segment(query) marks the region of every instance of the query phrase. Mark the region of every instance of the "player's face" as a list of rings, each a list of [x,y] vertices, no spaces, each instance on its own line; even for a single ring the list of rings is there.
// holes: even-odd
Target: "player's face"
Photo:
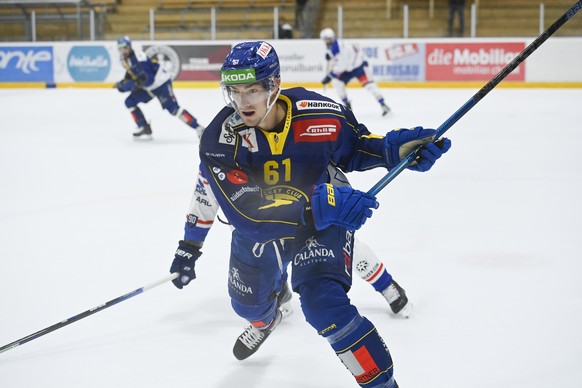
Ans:
[[[333,39],[329,38],[325,38],[324,41],[327,47],[330,48],[333,43]]]
[[[263,119],[267,112],[267,105],[270,94],[268,90],[266,90],[263,84],[259,82],[256,83],[228,86],[228,94],[235,107],[241,116],[246,126],[257,126]]]
[[[122,46],[118,48],[118,50],[120,54],[123,58],[128,58],[130,54],[131,50],[132,49],[128,46]]]

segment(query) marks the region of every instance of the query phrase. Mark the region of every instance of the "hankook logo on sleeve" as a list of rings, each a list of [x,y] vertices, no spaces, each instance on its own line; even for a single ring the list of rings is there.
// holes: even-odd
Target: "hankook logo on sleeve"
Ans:
[[[301,100],[296,102],[297,109],[300,110],[328,109],[337,111],[341,113],[341,108],[339,104],[333,102],[313,100]]]

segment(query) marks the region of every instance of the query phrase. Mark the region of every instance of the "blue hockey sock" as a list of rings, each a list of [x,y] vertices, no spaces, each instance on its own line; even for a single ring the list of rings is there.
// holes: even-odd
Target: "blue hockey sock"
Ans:
[[[385,290],[392,282],[392,277],[386,270],[382,264],[379,270],[378,269],[379,274],[374,277],[369,279],[368,282],[373,286],[376,291],[381,292]]]
[[[143,113],[139,107],[133,107],[135,108],[130,108],[130,111],[134,120],[139,128],[141,128],[147,124],[145,117]]]
[[[199,124],[195,118],[188,111],[184,109],[181,109],[179,113],[179,118],[191,127],[196,129],[199,125]]]
[[[386,388],[396,388],[397,385],[393,377],[393,363],[389,352],[384,342],[371,322],[358,314],[349,324],[341,330],[327,337],[328,340],[338,356],[347,368],[353,375],[359,385],[363,387]]]
[[[303,312],[306,319],[309,324],[316,329],[319,334],[325,337],[345,326],[358,314],[355,306],[351,305],[350,301],[342,284],[337,281],[329,279],[322,279],[301,284],[298,288]]]
[[[371,388],[396,388],[397,386],[393,379],[392,372],[392,360],[390,354],[383,341],[370,321],[360,315],[355,307],[351,304],[342,283],[331,279],[320,279],[300,284],[298,289],[301,299],[301,304],[306,320],[317,330],[319,334],[326,338],[338,356],[360,385]]]

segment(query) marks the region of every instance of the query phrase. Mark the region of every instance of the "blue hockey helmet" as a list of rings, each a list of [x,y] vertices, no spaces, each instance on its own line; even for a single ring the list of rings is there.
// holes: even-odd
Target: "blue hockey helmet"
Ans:
[[[240,113],[245,107],[266,102],[266,111],[256,126],[263,122],[273,107],[280,93],[280,66],[279,59],[275,50],[269,43],[262,41],[253,42],[245,42],[235,45],[227,56],[221,69],[221,86],[226,103],[234,108]],[[254,88],[252,84],[260,84],[264,88]]]
[[[275,50],[271,45],[263,41],[257,41],[253,42],[245,42],[235,45],[227,56],[221,69],[221,85],[232,85],[257,82],[280,77],[280,66],[279,59]],[[270,89],[275,85],[266,85]]]
[[[132,43],[130,38],[128,37],[130,36],[125,36],[118,38],[117,42],[118,46],[118,49],[131,48]]]

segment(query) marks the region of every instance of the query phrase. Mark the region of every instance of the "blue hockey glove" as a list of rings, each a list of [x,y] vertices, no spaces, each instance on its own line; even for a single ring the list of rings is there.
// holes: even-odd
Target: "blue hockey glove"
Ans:
[[[420,126],[410,129],[402,129],[391,131],[386,135],[384,144],[386,155],[388,169],[395,167],[404,158],[417,147],[422,146],[417,157],[408,167],[409,169],[423,172],[429,170],[439,157],[450,149],[451,145],[451,140],[444,138],[432,143],[436,131],[433,129],[426,129]]]
[[[330,75],[326,75],[324,79],[321,81],[323,85],[325,85],[329,83],[330,81],[331,83],[331,79]]]
[[[434,142],[430,142],[420,148],[420,154],[416,158],[414,163],[407,167],[411,170],[422,172],[428,171],[441,156],[449,150],[452,144],[449,138],[442,138],[433,143]]]
[[[322,230],[332,225],[336,225],[345,227],[349,230],[357,230],[364,224],[366,220],[372,216],[372,209],[377,209],[379,204],[373,196],[347,186],[339,187],[324,183],[319,185],[314,188],[311,196],[312,215],[316,230]]]
[[[135,85],[135,82],[132,80],[123,80],[116,83],[115,86],[120,92],[125,92],[129,91],[133,89]]]
[[[202,253],[199,247],[180,239],[178,248],[175,253],[175,256],[170,269],[170,273],[179,273],[178,277],[172,281],[175,286],[180,289],[189,284],[189,282],[196,278],[195,269],[195,263]]]
[[[123,81],[121,81],[117,82],[114,86],[119,92],[123,92],[124,90],[123,91],[124,86],[123,85]]]

